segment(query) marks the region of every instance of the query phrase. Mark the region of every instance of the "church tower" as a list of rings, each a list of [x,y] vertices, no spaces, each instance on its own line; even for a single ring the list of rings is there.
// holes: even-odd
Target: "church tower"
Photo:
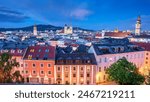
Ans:
[[[141,31],[141,17],[139,16],[136,23],[135,28],[135,35],[140,35]]]
[[[33,35],[36,36],[37,34],[37,26],[35,24],[33,30]]]

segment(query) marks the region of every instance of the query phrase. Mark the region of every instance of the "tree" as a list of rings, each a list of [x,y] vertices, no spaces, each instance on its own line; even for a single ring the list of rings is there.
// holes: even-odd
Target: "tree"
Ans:
[[[123,59],[120,59],[115,63],[110,66],[106,71],[106,72],[108,75],[108,79],[112,81],[114,81],[119,84],[122,85],[138,85],[143,84],[144,80],[145,80],[144,76],[141,75],[136,67],[133,63],[128,62],[126,58],[121,58]]]
[[[18,80],[18,77],[16,76],[21,76],[20,73],[19,73],[15,71],[14,70],[15,67],[19,68],[17,67],[19,67],[19,63],[15,61],[17,60],[16,59],[12,59],[12,56],[7,53],[3,53],[2,55],[1,53],[0,60],[0,83],[12,83],[14,81]]]

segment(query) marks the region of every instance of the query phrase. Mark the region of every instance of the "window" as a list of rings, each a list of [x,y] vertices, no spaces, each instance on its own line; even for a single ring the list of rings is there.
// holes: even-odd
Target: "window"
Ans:
[[[21,64],[21,67],[23,67],[23,64]]]
[[[81,71],[83,71],[83,67],[81,67]]]
[[[99,67],[99,72],[101,72],[101,67]]]
[[[41,52],[41,49],[39,49],[39,52]]]
[[[31,60],[32,59],[32,55],[28,55],[28,59]]]
[[[83,77],[83,74],[80,74],[80,77]]]
[[[48,67],[51,67],[51,64],[48,64]]]
[[[49,52],[49,49],[46,49],[45,52]]]
[[[51,78],[48,78],[48,83],[51,84]]]
[[[14,53],[15,51],[16,50],[11,50],[11,53]]]
[[[25,64],[25,68],[26,67],[29,65]]]
[[[73,77],[76,77],[76,74],[73,74]]]
[[[90,70],[90,66],[87,67],[87,72],[91,71]]]
[[[136,58],[136,53],[134,56],[135,60]]]
[[[57,67],[57,70],[60,71],[60,67]]]
[[[42,67],[45,65],[41,64],[41,68]]]
[[[73,67],[74,72],[76,69],[76,67]]]
[[[106,78],[104,74],[103,79],[104,81]]]
[[[106,71],[106,67],[104,67],[104,71]]]
[[[57,77],[60,78],[60,74],[57,74]]]
[[[145,63],[148,64],[147,60]]]
[[[41,74],[44,74],[44,71],[41,71]]]
[[[147,52],[146,55],[149,55]]]
[[[48,71],[48,74],[51,74],[51,71]]]
[[[22,50],[18,50],[18,53],[22,53]]]
[[[34,52],[34,49],[30,49],[30,52]]]
[[[34,67],[37,65],[33,64],[33,68]]]
[[[99,60],[99,63],[101,63],[101,57]]]
[[[36,74],[36,71],[33,71],[33,74]]]
[[[26,74],[28,74],[28,71],[26,71]]]
[[[87,81],[87,85],[91,84],[89,83],[91,82]]]
[[[104,61],[105,62],[107,62],[107,58],[105,56]]]
[[[146,57],[146,60],[148,60],[148,57]]]
[[[87,77],[90,77],[90,74],[88,72]]]

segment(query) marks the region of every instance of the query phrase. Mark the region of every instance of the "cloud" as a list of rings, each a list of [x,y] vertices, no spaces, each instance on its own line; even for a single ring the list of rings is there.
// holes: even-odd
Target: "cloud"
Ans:
[[[84,19],[92,13],[91,11],[87,9],[77,8],[78,9],[74,9],[71,13],[71,15],[70,13],[71,17],[75,17],[76,19],[83,20]]]
[[[23,13],[13,10],[10,9],[5,7],[0,7],[0,22],[9,22],[13,23],[16,22],[14,23],[19,22],[23,22],[28,19],[29,19],[29,17],[24,15]]]

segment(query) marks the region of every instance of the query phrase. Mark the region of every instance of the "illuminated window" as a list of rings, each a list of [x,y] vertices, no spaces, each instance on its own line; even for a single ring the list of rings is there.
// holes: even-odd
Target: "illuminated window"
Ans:
[[[34,52],[34,49],[30,49],[30,52]]]
[[[28,55],[28,59],[31,60],[32,59],[32,55]]]

